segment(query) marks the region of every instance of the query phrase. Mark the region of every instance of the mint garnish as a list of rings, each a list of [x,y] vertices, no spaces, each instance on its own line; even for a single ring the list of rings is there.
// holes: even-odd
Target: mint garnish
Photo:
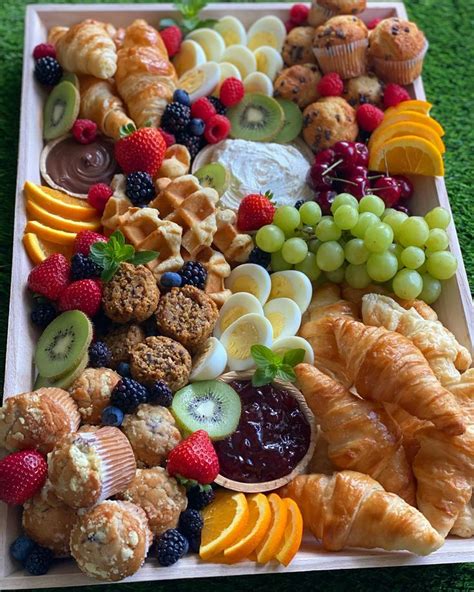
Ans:
[[[297,379],[293,368],[304,360],[305,355],[305,351],[301,348],[289,350],[282,356],[275,354],[272,350],[265,346],[261,345],[253,345],[251,348],[251,354],[256,364],[257,368],[252,378],[252,385],[256,387],[271,383],[276,378],[287,381],[293,382]]]
[[[217,19],[200,19],[199,16],[200,11],[207,5],[207,0],[177,0],[174,5],[181,15],[181,20],[177,21],[171,18],[162,19],[160,22],[160,30],[172,26],[179,26],[184,35],[185,35],[196,29],[208,27],[212,28],[217,23]]]

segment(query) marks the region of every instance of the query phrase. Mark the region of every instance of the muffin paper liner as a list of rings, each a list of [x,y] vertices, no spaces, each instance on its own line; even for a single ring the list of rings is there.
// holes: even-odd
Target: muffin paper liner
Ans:
[[[313,0],[311,5],[309,14],[308,19],[308,24],[314,27],[319,26],[323,24],[332,17],[337,16],[338,13],[318,4],[317,0]],[[320,16],[323,20],[318,18]],[[313,18],[314,15],[317,18]]]
[[[425,41],[425,44],[421,52],[414,58],[407,60],[385,60],[381,58],[371,57],[371,63],[376,74],[385,81],[402,85],[406,85],[411,83],[422,74],[423,61],[429,46],[428,41]]]
[[[44,387],[37,390],[36,392],[58,403],[64,410],[70,420],[71,433],[77,431],[80,425],[81,417],[77,405],[68,392],[62,389],[53,387],[49,388]]]
[[[368,44],[368,39],[364,39],[347,44],[321,48],[312,48],[320,67],[324,74],[331,72],[336,72],[344,79],[356,77],[366,72],[366,56]]]

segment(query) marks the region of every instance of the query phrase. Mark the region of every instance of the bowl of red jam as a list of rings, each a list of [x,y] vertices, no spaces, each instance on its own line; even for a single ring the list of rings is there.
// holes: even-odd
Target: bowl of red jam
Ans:
[[[218,484],[235,491],[252,492],[260,492],[272,490],[282,486],[304,471],[314,452],[316,428],[315,419],[302,394],[292,383],[276,380],[264,386],[254,387],[251,381],[253,372],[230,372],[223,375],[218,379],[229,384],[240,396],[242,408],[239,424],[234,432],[224,439],[214,442],[220,465],[220,473],[216,480]]]

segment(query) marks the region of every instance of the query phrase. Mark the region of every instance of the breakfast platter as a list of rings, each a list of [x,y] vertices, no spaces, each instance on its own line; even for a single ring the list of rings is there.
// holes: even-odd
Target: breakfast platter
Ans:
[[[430,112],[437,97],[425,97],[421,73],[429,42],[400,2],[315,0],[311,3],[208,4],[203,0],[187,0],[169,4],[33,5],[26,9],[20,137],[4,400],[0,412],[0,588],[6,590],[253,574],[469,562],[474,555],[474,317],[472,301],[444,182],[444,128]]]

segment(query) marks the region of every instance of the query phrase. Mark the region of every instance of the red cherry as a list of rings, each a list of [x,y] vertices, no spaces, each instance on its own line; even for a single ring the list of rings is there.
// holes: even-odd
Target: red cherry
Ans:
[[[356,160],[356,164],[364,167],[368,167],[369,157],[369,152],[368,147],[364,144],[360,142],[355,142]]]
[[[374,193],[380,197],[385,203],[387,207],[393,207],[397,205],[400,200],[401,192],[399,184],[397,180],[391,177],[381,177],[374,182],[373,189]]]
[[[343,183],[343,192],[349,193],[358,199],[360,199],[366,195],[369,188],[369,184],[367,178],[361,175],[357,175],[350,179],[351,183]]]
[[[356,151],[356,147],[354,142],[342,141],[338,141],[340,142],[335,143],[333,147],[336,157],[344,159],[347,163],[355,157]]]
[[[406,200],[411,198],[414,192],[414,188],[412,182],[405,176],[399,175],[393,176],[399,186],[400,190],[400,200]]]
[[[333,150],[329,148],[321,151],[316,154],[314,159],[314,163],[321,164],[327,164],[328,166],[332,165],[335,161],[335,155],[336,157],[334,150]]]
[[[338,192],[331,190],[324,190],[322,191],[316,192],[315,197],[315,201],[319,204],[324,215],[331,215],[331,206]]]
[[[355,177],[359,176],[363,177],[367,179],[368,173],[367,169],[365,167],[358,165],[350,165],[342,168],[340,171],[341,180],[347,180],[352,181]]]
[[[395,205],[394,209],[395,209],[398,211],[400,211],[408,215],[410,215],[410,212],[408,208],[404,205],[399,203],[400,204]]]
[[[310,169],[309,174],[309,184],[314,188],[312,189],[320,190],[331,189],[331,181],[324,173],[328,170],[329,166],[325,164],[314,163]]]

